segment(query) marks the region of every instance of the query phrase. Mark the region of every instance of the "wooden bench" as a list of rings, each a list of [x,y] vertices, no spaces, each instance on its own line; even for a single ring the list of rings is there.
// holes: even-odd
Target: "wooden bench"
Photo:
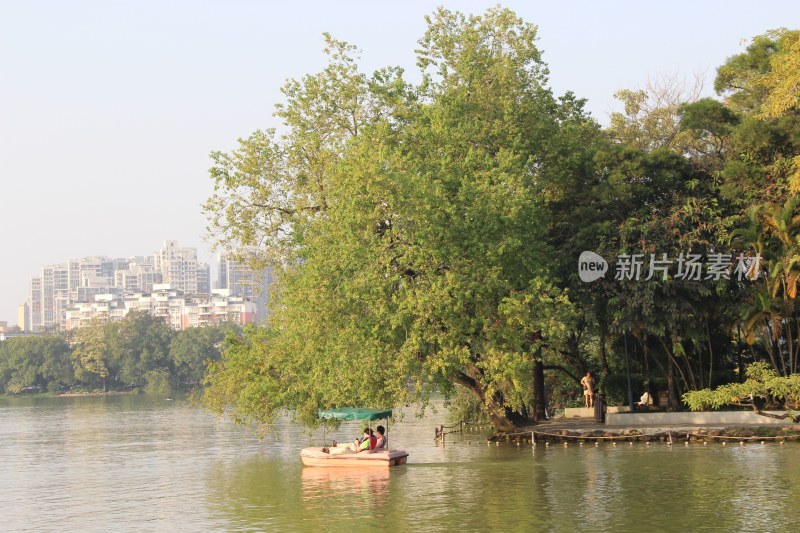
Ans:
[[[669,395],[668,391],[658,391],[657,394],[658,400],[658,404],[657,402],[658,407],[662,407],[666,408],[669,407]]]

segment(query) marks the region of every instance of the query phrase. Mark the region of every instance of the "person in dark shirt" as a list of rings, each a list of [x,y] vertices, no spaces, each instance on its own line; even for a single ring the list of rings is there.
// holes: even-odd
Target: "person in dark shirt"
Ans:
[[[388,444],[387,438],[385,435],[385,429],[381,424],[376,428],[378,435],[376,444],[375,449],[388,449]]]

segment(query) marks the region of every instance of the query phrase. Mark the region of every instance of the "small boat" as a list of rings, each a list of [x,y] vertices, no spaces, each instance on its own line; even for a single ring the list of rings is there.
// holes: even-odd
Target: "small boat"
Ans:
[[[334,454],[322,450],[329,450],[329,448],[311,447],[302,450],[300,455],[304,465],[309,466],[340,467],[387,467],[401,465],[407,462],[408,453],[402,450],[378,450],[370,452],[353,453],[345,454]]]
[[[303,464],[307,466],[345,467],[388,467],[406,464],[408,456],[407,452],[403,450],[380,449],[355,453],[345,447],[309,447],[302,450],[300,454]],[[392,415],[392,410],[384,410],[360,408],[337,408],[339,409],[319,410],[319,416],[324,420],[331,420],[372,421],[384,419],[389,419]]]

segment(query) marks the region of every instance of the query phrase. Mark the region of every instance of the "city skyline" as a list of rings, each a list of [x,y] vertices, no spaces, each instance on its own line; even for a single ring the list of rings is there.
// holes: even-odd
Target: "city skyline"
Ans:
[[[198,261],[196,247],[180,246],[176,240],[165,240],[159,249],[147,255],[126,255],[122,257],[95,256],[71,257],[67,260],[44,265],[29,277],[28,298],[18,306],[17,325],[24,331],[35,332],[70,329],[70,312],[75,316],[79,307],[84,309],[84,318],[90,317],[85,313],[108,314],[110,303],[122,316],[131,308],[130,301],[165,291],[177,291],[176,301],[185,295],[187,300],[194,296],[221,296],[241,297],[254,305],[260,320],[266,318],[268,295],[266,288],[271,282],[271,270],[254,271],[225,252],[217,252],[215,276],[211,275],[210,263]],[[219,289],[227,290],[224,295]]]
[[[70,258],[98,255],[123,258],[130,250],[147,250],[165,236],[198,248],[198,260],[213,264],[212,248],[204,239],[205,219],[199,207],[212,193],[209,152],[230,149],[255,130],[281,126],[272,114],[285,80],[319,70],[324,64],[322,31],[361,47],[365,73],[386,65],[401,65],[412,82],[418,75],[412,50],[424,31],[425,19],[441,2],[415,2],[399,8],[393,6],[313,4],[270,5],[256,2],[216,3],[177,2],[166,4],[146,1],[135,4],[32,2],[3,4],[0,9],[0,117],[0,166],[3,170],[0,224],[5,231],[0,264],[0,322],[17,323],[17,308],[26,298],[29,279],[40,267]],[[612,97],[616,90],[642,87],[650,77],[676,73],[689,79],[696,73],[706,74],[703,95],[711,96],[714,69],[728,57],[743,51],[749,38],[798,19],[800,4],[776,1],[770,10],[752,10],[747,2],[674,2],[656,15],[633,2],[586,3],[569,10],[552,5],[514,1],[502,3],[539,27],[539,43],[551,71],[550,80],[555,94],[574,91],[601,124],[607,124],[609,112],[622,108]],[[479,15],[497,1],[445,3],[445,7]]]

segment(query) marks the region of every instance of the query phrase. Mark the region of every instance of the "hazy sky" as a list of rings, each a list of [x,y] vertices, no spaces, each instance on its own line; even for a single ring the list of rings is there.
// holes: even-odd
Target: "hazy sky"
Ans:
[[[272,112],[284,80],[318,70],[324,63],[322,31],[362,47],[364,70],[395,64],[415,72],[414,48],[425,27],[424,16],[438,5],[478,14],[497,2],[396,2],[377,7],[376,2],[136,1],[70,1],[0,0],[0,320],[17,323],[17,306],[26,299],[29,279],[45,265],[87,255],[125,256],[151,254],[168,238],[198,248],[202,259],[211,260],[210,248],[203,240],[205,221],[198,206],[211,194],[208,152],[233,148],[237,138],[277,124]],[[753,1],[677,1],[657,3],[639,1],[609,2],[503,2],[539,28],[540,46],[551,69],[551,84],[558,95],[569,89],[588,100],[588,108],[599,121],[606,124],[609,112],[618,108],[611,96],[616,89],[641,86],[647,78],[666,73],[705,73],[709,95],[715,68],[731,55],[744,51],[743,40],[776,27],[800,28],[800,1],[773,1],[760,8]]]

